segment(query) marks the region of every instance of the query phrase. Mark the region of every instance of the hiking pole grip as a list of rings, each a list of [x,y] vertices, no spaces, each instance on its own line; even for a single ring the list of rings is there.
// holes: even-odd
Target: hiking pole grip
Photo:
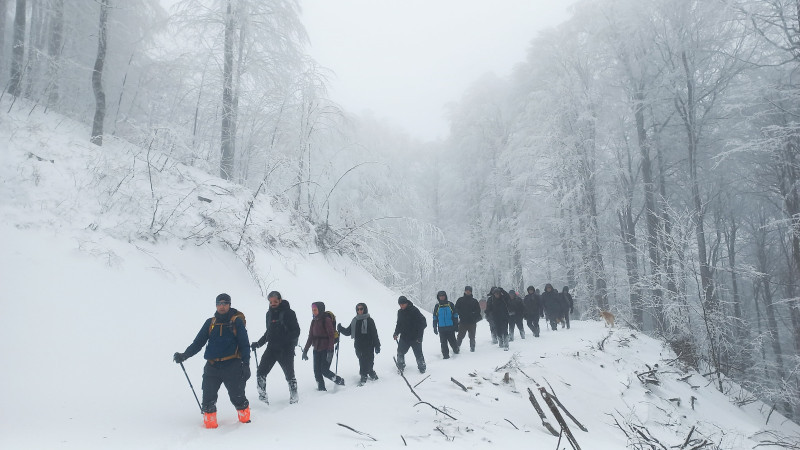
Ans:
[[[183,362],[180,362],[180,365],[183,370],[184,373],[188,382],[193,393],[201,413],[202,414],[203,413],[201,404],[200,403],[192,384],[190,380],[183,364]]]

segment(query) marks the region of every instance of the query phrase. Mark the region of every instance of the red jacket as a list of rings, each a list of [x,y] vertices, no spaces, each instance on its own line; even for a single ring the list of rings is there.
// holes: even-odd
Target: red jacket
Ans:
[[[334,350],[335,337],[335,332],[332,320],[328,314],[324,312],[320,312],[311,322],[307,341],[304,348],[304,353],[312,346],[315,351],[325,351]]]

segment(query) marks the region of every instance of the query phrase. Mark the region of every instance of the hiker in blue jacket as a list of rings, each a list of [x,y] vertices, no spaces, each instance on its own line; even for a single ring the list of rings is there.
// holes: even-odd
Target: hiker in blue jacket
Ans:
[[[175,352],[172,359],[177,363],[181,363],[196,354],[205,346],[204,358],[207,362],[204,368],[202,386],[202,410],[206,428],[217,428],[216,405],[219,389],[224,383],[231,401],[238,412],[239,421],[250,422],[250,412],[249,403],[245,395],[245,385],[251,374],[249,366],[250,355],[244,314],[231,307],[231,297],[223,292],[216,297],[216,312],[213,317],[206,320],[194,340],[183,353]]]
[[[443,357],[445,360],[450,357],[449,353],[448,342],[454,354],[458,354],[460,350],[456,338],[456,332],[458,328],[459,317],[454,304],[448,300],[447,295],[445,291],[438,291],[437,296],[438,302],[434,308],[433,313],[433,329],[434,333],[439,335]]]

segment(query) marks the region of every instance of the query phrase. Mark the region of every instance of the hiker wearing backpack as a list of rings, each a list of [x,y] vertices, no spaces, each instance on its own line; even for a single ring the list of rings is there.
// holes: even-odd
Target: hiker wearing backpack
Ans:
[[[331,316],[326,313],[324,302],[314,302],[311,307],[313,316],[310,326],[308,338],[303,350],[302,359],[308,360],[308,351],[313,345],[313,365],[314,375],[317,382],[319,391],[327,391],[323,376],[333,380],[336,385],[344,385],[344,380],[330,371],[330,366],[334,356],[335,338],[336,330]]]
[[[396,328],[393,335],[394,340],[398,342],[397,357],[397,365],[399,370],[404,370],[405,366],[405,355],[409,349],[413,350],[420,373],[426,372],[426,364],[423,353],[422,344],[424,330],[427,326],[427,322],[424,316],[415,305],[408,300],[405,296],[399,296],[398,301],[399,307]]]
[[[282,369],[290,389],[290,403],[298,403],[298,396],[294,365],[295,349],[300,333],[300,329],[295,312],[291,309],[288,301],[284,300],[278,291],[273,291],[268,294],[269,306],[266,316],[266,330],[259,340],[251,344],[251,348],[255,351],[266,343],[267,347],[262,356],[257,369],[257,387],[260,400],[269,404],[266,389],[266,377],[277,362]]]
[[[458,354],[460,349],[456,339],[456,332],[458,328],[459,317],[454,304],[448,300],[447,295],[445,291],[439,291],[437,294],[438,303],[434,306],[433,315],[433,329],[434,333],[439,335],[443,359],[450,359],[448,343],[454,354]]]
[[[245,395],[245,383],[250,377],[248,339],[244,314],[231,307],[231,297],[223,292],[216,297],[216,313],[204,323],[194,340],[183,353],[177,352],[173,355],[173,360],[179,364],[196,354],[206,345],[204,357],[207,361],[203,372],[201,409],[204,417],[204,427],[209,428],[217,428],[216,403],[220,386],[224,384],[228,392],[230,400],[237,410],[239,422],[250,423],[250,412],[249,403]]]
[[[342,334],[346,336],[351,336],[354,340],[355,351],[359,362],[359,373],[361,377],[359,385],[365,384],[368,376],[373,380],[377,380],[378,376],[374,370],[374,355],[380,353],[380,343],[375,323],[368,313],[368,309],[366,303],[358,303],[356,306],[356,315],[352,320],[349,326],[344,328],[341,324],[337,325],[337,330]]]

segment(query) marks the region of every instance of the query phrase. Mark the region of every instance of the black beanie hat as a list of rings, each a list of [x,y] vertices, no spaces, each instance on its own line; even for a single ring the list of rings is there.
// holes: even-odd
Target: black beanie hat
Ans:
[[[231,297],[226,293],[220,293],[216,298],[216,304],[225,303],[231,304]]]
[[[404,296],[400,296],[398,299],[398,304],[407,304],[411,302]]]
[[[468,285],[464,287],[464,291],[468,291],[472,292],[472,287]]]
[[[444,296],[445,298],[444,300],[447,300],[447,295],[445,291],[441,290],[442,291],[438,291],[437,295],[437,299],[438,301],[442,301],[442,300],[438,298],[441,296]]]

